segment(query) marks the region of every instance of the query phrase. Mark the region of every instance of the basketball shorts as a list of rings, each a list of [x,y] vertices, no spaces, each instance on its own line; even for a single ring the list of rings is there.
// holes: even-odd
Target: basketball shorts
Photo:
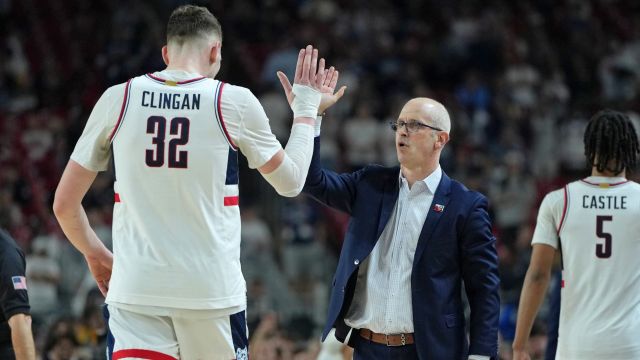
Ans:
[[[206,316],[194,316],[199,310],[175,310],[166,315],[151,314],[132,311],[124,308],[111,305],[104,305],[104,314],[109,330],[107,345],[107,360],[128,359],[165,360],[233,360],[248,360],[248,337],[245,314],[244,310],[230,315]],[[211,312],[200,311],[200,314],[211,314]]]

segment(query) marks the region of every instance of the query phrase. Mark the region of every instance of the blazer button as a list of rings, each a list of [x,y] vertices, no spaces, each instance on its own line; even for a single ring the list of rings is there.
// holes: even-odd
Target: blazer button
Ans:
[[[359,259],[354,259],[354,265],[359,265]]]

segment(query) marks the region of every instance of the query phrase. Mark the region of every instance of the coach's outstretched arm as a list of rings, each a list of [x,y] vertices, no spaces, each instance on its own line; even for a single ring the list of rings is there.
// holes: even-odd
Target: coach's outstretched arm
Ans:
[[[313,140],[315,120],[321,100],[321,91],[326,75],[324,58],[318,62],[318,51],[310,45],[300,51],[296,67],[294,84],[292,88],[293,100],[291,104],[294,114],[294,120],[289,139],[285,149],[277,152],[274,156],[258,169],[263,176],[274,188],[280,195],[291,197],[298,195],[303,188],[313,152]]]

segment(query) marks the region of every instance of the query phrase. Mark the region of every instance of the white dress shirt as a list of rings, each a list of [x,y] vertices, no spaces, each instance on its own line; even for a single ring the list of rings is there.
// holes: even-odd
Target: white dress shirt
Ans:
[[[399,195],[393,213],[370,255],[364,260],[359,269],[353,301],[345,318],[346,324],[353,328],[366,328],[379,334],[414,333],[411,286],[411,277],[414,256],[419,236],[432,203],[435,192],[442,176],[442,171],[439,167],[426,178],[416,182],[409,188],[408,183],[400,171],[399,180]]]
[[[345,323],[353,329],[367,328],[373,332],[387,334],[414,333],[412,304],[411,277],[414,257],[419,237],[432,204],[435,193],[442,177],[442,171],[439,167],[424,179],[416,182],[411,187],[400,171],[399,178],[399,195],[393,213],[370,255],[360,265],[353,301],[345,317]],[[468,360],[489,360],[487,356],[470,355]]]

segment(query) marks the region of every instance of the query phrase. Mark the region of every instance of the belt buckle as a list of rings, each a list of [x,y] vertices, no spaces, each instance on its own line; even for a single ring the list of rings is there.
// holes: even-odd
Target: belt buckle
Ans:
[[[403,333],[400,334],[400,346],[405,346],[406,344],[406,335]],[[389,341],[390,335],[386,334],[385,335],[386,346],[390,347],[394,347],[399,345],[394,345],[389,343]]]

